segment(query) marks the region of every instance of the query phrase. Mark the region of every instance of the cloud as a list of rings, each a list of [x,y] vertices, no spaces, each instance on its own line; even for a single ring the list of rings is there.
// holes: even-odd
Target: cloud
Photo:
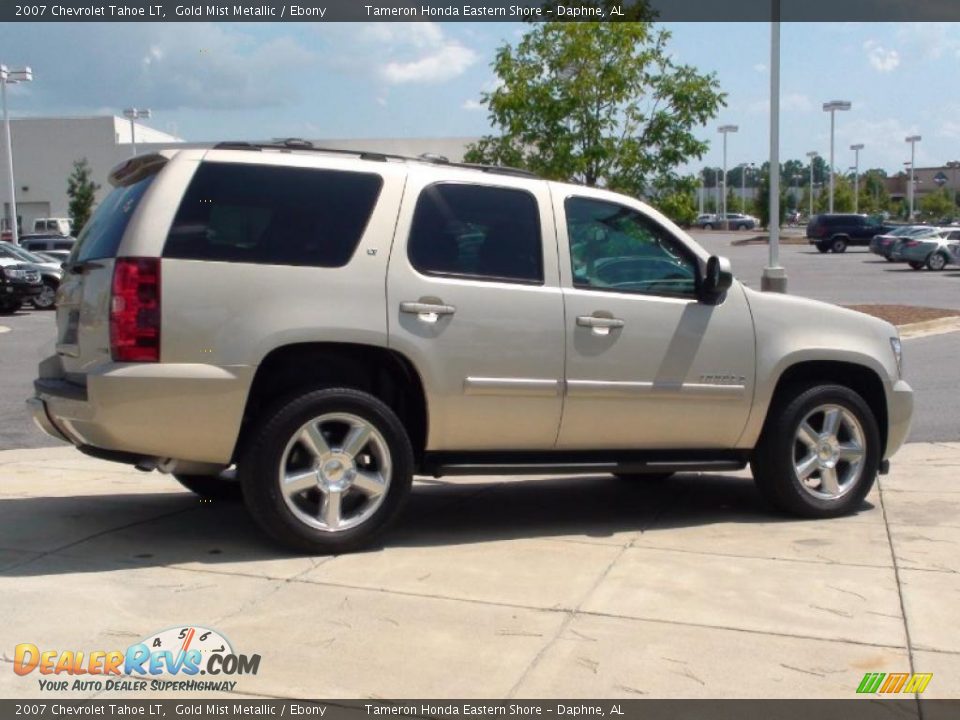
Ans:
[[[360,36],[368,42],[379,46],[381,55],[390,58],[377,67],[377,73],[381,79],[390,84],[433,84],[445,82],[461,75],[478,60],[478,54],[454,38],[447,36],[440,24],[430,22],[426,23],[382,23],[365,26]]]
[[[863,48],[867,53],[867,57],[870,64],[873,68],[879,72],[890,72],[897,68],[900,64],[900,55],[898,51],[893,49],[888,49],[881,45],[876,40],[868,40],[863,44]]]
[[[473,99],[468,99],[461,105],[462,109],[469,111],[479,111],[483,110],[485,106],[478,101]]]
[[[780,107],[782,112],[786,112],[803,113],[811,111],[814,107],[813,103],[808,96],[800,93],[788,93],[781,96]],[[753,114],[768,114],[770,110],[769,98],[752,102],[747,109],[748,113]]]
[[[35,108],[78,109],[111,108],[113,113],[132,105],[163,111],[180,109],[229,110],[285,106],[298,100],[302,87],[291,67],[301,71],[315,65],[319,57],[288,35],[256,36],[243,26],[217,23],[125,23],[120,33],[116,24],[86,24],[53,23],[24,26],[30,31],[15,34],[3,43],[9,54],[28,58],[36,73]],[[62,53],[38,52],[38,46],[70,48],[68,60]]]
[[[762,63],[758,63],[753,65],[753,70],[759,73],[766,73],[768,68],[766,64]]]

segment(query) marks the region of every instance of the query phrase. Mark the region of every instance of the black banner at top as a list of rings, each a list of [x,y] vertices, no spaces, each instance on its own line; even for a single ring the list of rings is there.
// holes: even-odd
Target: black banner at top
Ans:
[[[960,21],[960,0],[650,0],[646,2],[606,0],[307,0],[286,1],[220,0],[71,0],[25,2],[6,0],[0,4],[0,22],[196,22],[205,21],[261,22],[354,22],[443,21],[447,22],[570,21],[626,21],[649,18],[665,22],[769,22],[777,16],[783,22],[892,21],[916,21],[933,22]]]

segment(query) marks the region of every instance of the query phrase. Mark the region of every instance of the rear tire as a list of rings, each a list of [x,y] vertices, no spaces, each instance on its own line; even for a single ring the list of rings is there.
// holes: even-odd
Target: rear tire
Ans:
[[[772,406],[751,464],[756,484],[762,495],[775,507],[789,514],[811,518],[827,518],[841,516],[856,510],[870,490],[878,473],[880,458],[880,433],[872,411],[859,395],[847,387],[829,384],[788,387],[785,397]]]
[[[225,474],[211,476],[184,474],[174,474],[173,476],[183,487],[206,500],[236,501],[242,499],[242,494],[240,484],[236,477],[231,477]]]
[[[909,261],[908,265],[912,269],[916,271],[922,270],[925,266],[926,262],[914,261]]]
[[[830,251],[834,253],[844,253],[847,248],[847,241],[843,238],[835,238],[831,240],[830,247]]]
[[[10,315],[15,313],[21,310],[22,306],[22,302],[18,301],[11,302],[6,302],[0,303],[0,315]]]
[[[821,243],[817,243],[816,246],[817,250],[822,254],[829,252],[830,248],[829,244]]]
[[[927,259],[926,266],[929,270],[937,272],[944,270],[949,261],[949,260],[943,253],[937,252],[933,252]]]
[[[245,504],[256,522],[270,537],[287,547],[299,551],[324,554],[349,552],[371,544],[396,518],[411,487],[414,462],[411,443],[400,420],[389,406],[370,394],[346,387],[314,390],[279,402],[264,416],[238,466]]]
[[[713,225],[709,223],[707,223],[702,226],[703,231],[704,230],[713,230]]]

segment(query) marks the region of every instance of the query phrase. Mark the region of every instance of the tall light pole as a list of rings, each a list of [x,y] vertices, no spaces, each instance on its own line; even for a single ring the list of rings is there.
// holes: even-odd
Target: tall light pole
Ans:
[[[746,211],[746,197],[745,193],[747,169],[751,169],[756,165],[753,163],[748,163],[744,162],[738,166],[741,170],[741,193],[740,197],[741,201],[741,210],[744,214]]]
[[[785,269],[779,263],[780,206],[780,179],[781,171],[779,159],[780,125],[780,0],[771,0],[770,47],[770,79],[769,158],[769,223],[769,255],[768,266],[763,269],[761,284],[761,290],[786,293],[787,288],[787,278]]]
[[[718,127],[718,132],[723,135],[723,183],[722,208],[724,230],[729,230],[729,221],[727,217],[727,204],[726,200],[727,192],[727,134],[738,132],[738,126],[729,124]]]
[[[854,185],[854,214],[858,213],[859,199],[859,151],[865,148],[864,144],[855,144],[850,146],[850,149],[855,152],[855,164],[854,168],[855,172]]]
[[[151,109],[146,109],[128,108],[123,111],[125,117],[127,117],[130,121],[131,135],[132,155],[136,157],[135,126],[135,121],[142,118],[148,120],[151,116]]]
[[[908,190],[909,196],[909,218],[912,222],[914,215],[915,189],[914,184],[915,149],[915,144],[923,139],[918,135],[913,135],[904,139],[911,145],[911,152],[909,186]]]
[[[945,166],[952,170],[952,195],[954,208],[952,213],[956,215],[957,195],[957,168],[960,167],[960,161],[948,161]]]
[[[835,127],[835,113],[838,111],[847,111],[851,109],[852,103],[848,101],[836,100],[822,104],[823,110],[830,113],[830,122],[831,126],[830,141],[830,165],[829,170],[830,174],[829,189],[829,212],[834,213],[834,149]]]
[[[2,95],[4,134],[5,149],[7,158],[7,177],[9,188],[9,221],[11,233],[11,240],[13,244],[18,244],[19,238],[17,218],[15,186],[11,134],[7,102],[7,85],[32,81],[33,77],[31,68],[27,67],[17,70],[11,70],[5,65],[0,64],[0,95]]]
[[[811,151],[805,154],[809,158],[810,168],[810,183],[809,193],[810,197],[809,202],[809,218],[812,219],[814,212],[814,160],[819,154],[815,151]]]
[[[699,174],[699,185],[698,200],[699,214],[704,215],[704,196],[706,188],[705,187],[705,176],[706,170],[704,169]]]

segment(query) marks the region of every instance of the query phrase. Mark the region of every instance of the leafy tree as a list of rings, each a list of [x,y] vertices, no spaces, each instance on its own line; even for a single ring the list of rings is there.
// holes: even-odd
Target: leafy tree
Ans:
[[[693,66],[677,64],[667,50],[670,33],[649,22],[611,23],[553,22],[534,25],[515,46],[507,44],[498,49],[493,67],[501,85],[480,99],[488,107],[490,120],[501,134],[482,138],[466,153],[466,161],[522,166],[550,179],[570,180],[590,186],[603,186],[633,194],[643,194],[652,183],[678,165],[703,156],[708,146],[691,132],[713,118],[726,101],[715,74],[700,74]]]
[[[923,196],[919,201],[919,209],[926,218],[931,219],[936,219],[951,216],[955,213],[956,209],[950,192],[945,188],[941,188],[936,191]]]
[[[86,157],[73,162],[73,170],[67,181],[67,194],[70,199],[68,209],[71,219],[74,234],[79,234],[89,219],[95,202],[95,195],[100,186],[91,179],[92,172]]]
[[[846,177],[842,175],[836,175],[834,183],[834,212],[841,213],[848,213],[853,211],[853,189],[851,181]],[[816,197],[815,204],[816,211],[823,213],[829,212],[829,173],[827,179]]]
[[[680,226],[690,226],[694,221],[698,213],[696,198],[696,190],[698,181],[692,176],[683,177],[663,176],[657,183],[656,196],[651,199],[656,208]]]
[[[890,209],[890,198],[884,182],[887,173],[881,169],[869,169],[860,177],[859,211],[870,214],[883,212]]]

